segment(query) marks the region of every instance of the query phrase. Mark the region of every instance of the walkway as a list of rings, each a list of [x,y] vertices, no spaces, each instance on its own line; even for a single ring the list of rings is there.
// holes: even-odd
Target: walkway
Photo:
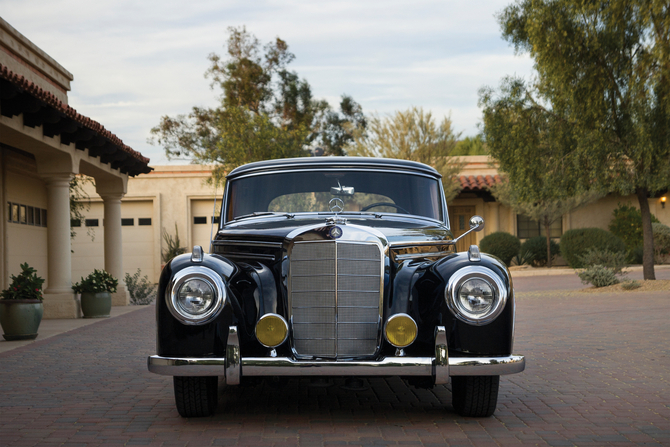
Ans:
[[[154,310],[151,306],[71,330],[0,354],[0,446],[58,446],[136,445],[165,446],[242,445],[250,446],[391,445],[457,446],[512,445],[592,446],[613,445],[670,445],[670,292],[648,293],[593,294],[552,292],[537,294],[520,292],[517,300],[516,353],[527,355],[527,371],[502,379],[497,413],[490,419],[472,419],[456,416],[451,407],[450,386],[439,386],[432,390],[413,389],[398,379],[369,379],[365,390],[356,392],[343,389],[341,380],[325,387],[312,385],[308,380],[294,380],[280,390],[267,385],[222,388],[218,413],[210,418],[185,420],[179,417],[174,406],[171,378],[150,374],[146,368],[146,356],[154,352]],[[532,277],[541,284],[548,277]]]

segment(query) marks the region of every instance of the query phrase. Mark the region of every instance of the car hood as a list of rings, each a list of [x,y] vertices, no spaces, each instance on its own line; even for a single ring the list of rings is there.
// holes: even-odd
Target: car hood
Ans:
[[[339,225],[355,225],[361,227],[368,227],[382,233],[386,238],[391,246],[400,245],[409,245],[419,243],[443,242],[447,243],[453,239],[453,235],[445,225],[428,219],[399,218],[394,216],[383,216],[379,218],[365,218],[346,216],[346,223]],[[319,218],[287,218],[283,216],[274,216],[270,218],[252,218],[226,225],[217,232],[216,240],[220,241],[231,240],[240,241],[244,240],[255,241],[282,242],[292,232],[302,227],[308,227],[320,223],[327,225],[325,217]]]

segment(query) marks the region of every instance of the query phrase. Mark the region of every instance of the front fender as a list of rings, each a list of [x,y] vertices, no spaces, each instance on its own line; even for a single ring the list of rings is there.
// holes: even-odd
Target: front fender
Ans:
[[[444,281],[441,289],[443,322],[446,329],[449,350],[451,356],[467,356],[471,355],[492,356],[511,355],[513,349],[515,304],[512,281],[506,266],[497,259],[482,253],[480,261],[470,261],[467,251],[453,256],[447,257],[438,262],[432,267],[432,271]],[[449,278],[459,270],[467,266],[480,266],[490,270],[501,279],[504,286],[507,290],[507,301],[500,315],[490,323],[479,326],[472,325],[457,319],[448,307],[444,294]]]
[[[237,267],[227,259],[219,255],[204,254],[202,261],[193,261],[190,252],[176,257],[166,264],[161,273],[159,284],[156,306],[157,336],[157,354],[163,356],[208,357],[219,357],[224,355],[226,346],[229,326],[236,324],[234,308],[239,306],[235,297],[228,286],[231,277],[237,273]],[[167,301],[170,292],[168,288],[173,275],[188,267],[194,267],[212,270],[223,280],[226,290],[226,302],[218,316],[210,322],[202,325],[186,325],[175,318],[168,309]]]

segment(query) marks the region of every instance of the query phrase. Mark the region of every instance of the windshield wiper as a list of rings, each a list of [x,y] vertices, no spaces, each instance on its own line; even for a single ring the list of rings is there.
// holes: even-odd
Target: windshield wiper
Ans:
[[[285,215],[283,216],[289,217],[290,215],[286,213],[272,212],[267,211],[265,212],[255,212],[248,214],[246,214],[241,216],[237,216],[234,220],[244,219],[245,218],[261,216],[268,215]]]

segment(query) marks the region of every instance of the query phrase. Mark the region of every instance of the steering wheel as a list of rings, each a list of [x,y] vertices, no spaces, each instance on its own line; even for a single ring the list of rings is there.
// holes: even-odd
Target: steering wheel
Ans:
[[[379,202],[366,206],[360,210],[362,211],[360,212],[366,211],[370,209],[375,207],[388,206],[396,208],[397,210],[406,214],[410,214],[408,211],[396,204],[388,202]]]

